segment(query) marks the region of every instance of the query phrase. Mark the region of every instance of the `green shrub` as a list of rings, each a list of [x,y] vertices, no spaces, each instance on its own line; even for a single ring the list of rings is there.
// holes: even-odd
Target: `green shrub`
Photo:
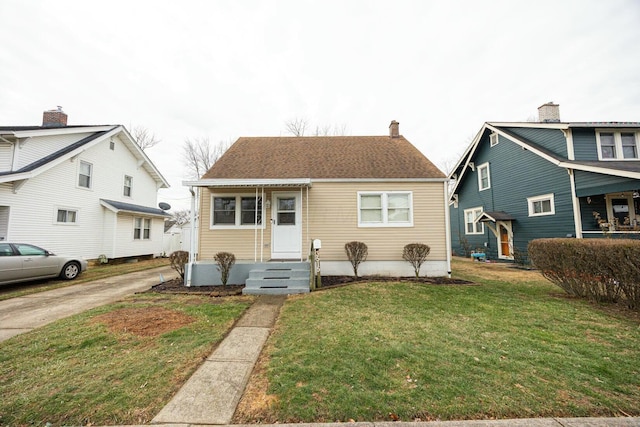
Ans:
[[[631,308],[640,308],[640,267],[637,262],[640,258],[640,241],[624,239],[537,239],[530,242],[528,248],[529,258],[545,277],[572,295],[583,297],[600,302],[614,302],[623,297]]]
[[[416,277],[419,277],[419,274],[421,266],[425,261],[430,252],[430,248],[428,245],[420,243],[411,243],[404,246],[402,257],[407,261],[413,266]]]
[[[178,250],[173,252],[169,255],[170,264],[173,269],[179,274],[182,279],[184,279],[185,271],[185,267],[189,260],[189,252],[187,251]]]
[[[365,261],[367,257],[368,253],[368,248],[366,244],[362,242],[353,241],[345,244],[345,251],[350,262],[351,262],[354,272],[355,277],[358,278],[358,268],[359,264]]]
[[[227,252],[219,252],[215,254],[214,259],[218,266],[218,270],[221,274],[222,285],[226,286],[229,278],[231,269],[235,263],[235,255],[231,253]]]

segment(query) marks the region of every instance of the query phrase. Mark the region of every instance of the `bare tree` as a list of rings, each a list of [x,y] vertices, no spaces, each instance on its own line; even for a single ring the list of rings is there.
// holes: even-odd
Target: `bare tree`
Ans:
[[[335,136],[346,135],[347,129],[346,124],[333,125],[325,124],[323,125],[316,125],[313,131],[313,136]],[[294,118],[285,122],[286,132],[294,136],[304,136],[306,131],[310,128],[309,121],[305,118]]]
[[[304,136],[305,131],[308,126],[308,120],[305,118],[295,118],[289,120],[285,122],[285,126],[288,133],[292,134],[294,136]]]
[[[183,155],[187,169],[189,178],[194,179],[198,179],[208,171],[213,165],[224,153],[230,146],[230,142],[221,141],[212,146],[208,137],[200,137],[192,139],[187,138],[185,141]]]
[[[148,148],[152,147],[156,145],[160,142],[160,139],[157,139],[155,135],[145,128],[140,126],[137,126],[131,129],[131,135],[142,151]]]
[[[190,220],[190,210],[188,209],[180,209],[182,210],[178,210],[171,213],[172,217],[172,218],[178,225],[182,225],[186,223]]]

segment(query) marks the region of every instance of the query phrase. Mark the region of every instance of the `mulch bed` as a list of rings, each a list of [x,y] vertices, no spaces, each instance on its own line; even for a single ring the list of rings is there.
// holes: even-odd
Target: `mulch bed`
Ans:
[[[330,289],[357,283],[368,282],[411,282],[422,283],[432,285],[476,285],[472,282],[458,279],[453,279],[445,277],[400,277],[378,276],[369,276],[356,278],[352,276],[322,276],[322,286],[319,290]],[[244,285],[231,285],[223,286],[219,285],[211,286],[196,286],[186,287],[181,279],[171,279],[153,286],[148,292],[154,292],[180,294],[196,294],[207,295],[217,297],[241,295]]]

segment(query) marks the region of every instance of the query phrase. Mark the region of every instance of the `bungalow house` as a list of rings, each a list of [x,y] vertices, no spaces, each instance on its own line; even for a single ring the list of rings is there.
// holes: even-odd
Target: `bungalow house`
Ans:
[[[67,126],[67,115],[60,109],[44,112],[42,126],[0,126],[0,240],[28,242],[58,253],[76,254],[88,259],[142,256],[157,256],[161,254],[166,212],[157,207],[157,189],[168,187],[168,183],[122,125],[87,126]]]
[[[561,122],[558,104],[548,103],[539,107],[539,121],[514,123],[488,122],[484,124],[449,176],[454,182],[450,200],[452,247],[457,254],[463,254],[471,250],[483,252],[490,258],[509,260],[526,255],[528,242],[534,238],[559,237],[592,238],[613,237],[640,238],[640,123],[618,122]]]
[[[231,282],[245,284],[245,293],[262,293],[268,287],[261,276],[289,277],[296,274],[285,270],[303,268],[297,288],[280,279],[268,282],[282,293],[308,292],[308,262],[312,241],[318,241],[322,275],[352,275],[353,271],[344,249],[346,242],[361,241],[368,245],[368,258],[359,268],[358,275],[388,275],[409,276],[414,274],[410,264],[402,259],[403,247],[409,243],[423,243],[431,246],[431,252],[421,270],[423,274],[441,276],[450,273],[450,254],[447,221],[447,180],[444,174],[399,133],[399,123],[392,121],[389,136],[261,137],[240,137],[200,180],[183,184],[200,191],[200,228],[196,258],[193,253],[192,273],[187,279],[187,285],[206,285],[220,283],[213,258],[219,251],[232,252],[238,261],[232,272]],[[284,261],[296,261],[288,266]]]

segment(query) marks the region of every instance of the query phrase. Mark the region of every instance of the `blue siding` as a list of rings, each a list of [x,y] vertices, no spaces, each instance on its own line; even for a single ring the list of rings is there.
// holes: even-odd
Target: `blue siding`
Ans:
[[[572,129],[573,141],[575,160],[588,161],[597,161],[598,159],[597,146],[595,134],[595,129]]]
[[[565,169],[556,166],[504,138],[495,147],[489,147],[488,133],[483,137],[474,158],[474,162],[477,166],[489,161],[490,167],[491,189],[478,191],[477,171],[468,170],[464,180],[458,188],[458,209],[451,207],[452,237],[452,246],[455,252],[460,254],[459,236],[467,238],[472,248],[484,246],[485,242],[488,246],[486,251],[490,259],[496,259],[498,253],[497,240],[494,234],[486,227],[484,236],[465,235],[464,210],[474,207],[482,206],[485,211],[504,211],[517,219],[513,222],[514,246],[524,253],[530,240],[543,237],[564,237],[575,234],[569,178]],[[553,192],[555,200],[555,215],[535,217],[528,217],[528,197],[539,196]]]
[[[509,131],[541,146],[563,157],[568,157],[567,145],[566,140],[562,131],[558,129],[518,128],[514,127],[512,128],[504,128]]]
[[[632,191],[640,189],[640,180],[628,178],[576,170],[575,174],[576,192],[578,196],[588,196],[601,194],[605,194],[611,192]]]

